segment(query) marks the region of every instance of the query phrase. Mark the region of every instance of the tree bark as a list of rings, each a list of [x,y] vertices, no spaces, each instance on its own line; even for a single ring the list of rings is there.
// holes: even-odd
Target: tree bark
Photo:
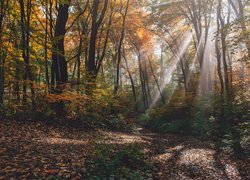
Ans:
[[[224,19],[222,18],[221,11],[222,7],[221,2],[221,0],[218,0],[218,9],[217,14],[218,12],[218,18],[220,22],[221,27],[220,31],[221,43],[222,59],[224,72],[224,77],[225,91],[227,99],[228,101],[230,97],[230,90],[229,81],[228,70],[228,66],[226,56],[226,48],[227,50],[226,42],[226,29]]]
[[[21,26],[22,36],[21,40],[22,48],[22,57],[25,63],[25,68],[23,78],[24,81],[23,86],[23,102],[24,108],[25,108],[27,101],[27,80],[29,80],[29,81],[31,92],[32,107],[34,108],[35,106],[35,94],[33,77],[30,66],[30,46],[29,48],[30,40],[30,24],[31,12],[32,4],[31,0],[28,0],[25,6],[23,0],[19,0],[20,9],[21,15]],[[25,12],[25,8],[26,6],[26,10]]]
[[[249,36],[250,38],[248,31],[247,32],[246,21],[244,12],[244,8],[242,0],[237,0],[238,8],[236,5],[233,1],[234,0],[228,0],[234,11],[240,24],[242,31],[244,40],[245,40],[247,50],[248,54],[248,58],[250,58],[250,40]]]
[[[166,104],[166,102],[163,94],[157,79],[153,69],[152,63],[151,63],[150,59],[148,59],[151,71],[154,78],[155,82],[157,86],[157,88],[159,92],[163,103]]]
[[[217,64],[217,72],[219,77],[220,85],[220,93],[222,97],[224,94],[224,83],[223,76],[221,70],[221,58],[220,47],[219,43],[220,45],[220,40],[218,36],[219,36],[220,27],[219,18],[217,18],[217,28],[218,34],[216,40],[215,47],[216,45]],[[217,13],[219,13],[218,11]]]
[[[46,0],[45,5],[45,17],[46,19],[45,24],[46,22],[45,27],[45,40],[44,44],[45,54],[44,59],[45,57],[45,70],[46,82],[47,86],[46,90],[48,87],[49,94],[50,92],[50,85],[49,74],[48,59],[48,0]]]
[[[141,85],[142,95],[143,102],[144,106],[144,109],[148,109],[149,107],[148,96],[146,88],[146,84],[144,75],[142,66],[141,57],[140,50],[138,50],[138,56],[139,72]]]
[[[124,47],[123,49],[123,55],[126,67],[129,77],[131,84],[133,94],[134,102],[137,103],[136,89],[135,88],[134,81],[129,68],[125,52]]]
[[[96,80],[98,71],[97,72],[96,57],[96,44],[99,27],[100,27],[102,23],[107,9],[108,1],[109,0],[105,0],[104,3],[101,13],[98,20],[98,11],[100,3],[100,0],[96,0],[93,2],[92,11],[92,19],[91,32],[89,46],[88,59],[86,64],[87,80],[87,84],[86,93],[89,95],[91,95],[93,90],[95,87]]]
[[[2,32],[3,28],[3,24],[4,18],[6,14],[8,8],[9,0],[1,0],[0,3],[0,105],[3,104],[4,93],[5,81],[5,56],[3,46],[2,36],[3,36]]]
[[[126,19],[128,11],[129,5],[129,0],[127,0],[126,6],[125,8],[125,12],[123,15],[121,12],[122,16],[122,28],[119,42],[117,50],[117,65],[116,80],[114,88],[114,94],[118,94],[117,93],[119,89],[119,83],[120,71],[121,55],[121,50],[125,34]]]
[[[70,4],[68,3],[60,3],[59,6],[58,10],[58,14],[55,27],[54,36],[52,40],[52,46],[53,50],[52,55],[51,79],[51,82],[52,90],[57,93],[61,93],[63,90],[68,79],[67,66],[67,62],[65,56],[64,43],[64,39],[66,32],[66,25],[68,18],[69,13],[68,11]]]

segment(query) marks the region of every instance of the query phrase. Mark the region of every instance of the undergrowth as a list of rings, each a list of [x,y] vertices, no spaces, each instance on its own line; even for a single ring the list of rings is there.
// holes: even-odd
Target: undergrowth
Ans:
[[[152,177],[151,170],[151,164],[147,161],[145,156],[142,152],[140,146],[137,144],[122,145],[100,144],[96,144],[93,149],[93,152],[86,158],[85,165],[85,178],[89,180],[114,179],[124,179],[139,180],[148,179]]]
[[[168,105],[164,107],[151,109],[144,113],[138,120],[139,123],[157,132],[168,133],[175,133],[185,135],[192,135],[198,137],[202,139],[211,139],[217,142],[222,146],[226,146],[231,147],[234,151],[236,155],[245,156],[245,155],[250,156],[250,128],[248,120],[249,120],[247,105],[244,106],[243,103],[226,103],[219,98],[212,98],[204,97],[197,100],[192,106],[185,104],[185,103],[178,107],[175,107]]]
[[[31,99],[27,99],[25,106],[22,102],[11,101],[7,101],[1,106],[0,111],[0,118],[10,119],[21,120],[47,121],[51,123],[57,123],[59,122],[63,124],[77,127],[81,126],[82,127],[90,129],[101,128],[111,130],[130,131],[131,127],[131,122],[128,121],[129,117],[131,113],[132,109],[127,108],[128,104],[130,105],[132,102],[127,96],[127,94],[119,94],[119,96],[113,95],[112,91],[106,91],[106,89],[98,89],[90,96],[83,94],[78,94],[70,90],[65,90],[65,92],[61,94],[46,94],[42,93],[37,95],[35,100],[35,104],[32,103]]]

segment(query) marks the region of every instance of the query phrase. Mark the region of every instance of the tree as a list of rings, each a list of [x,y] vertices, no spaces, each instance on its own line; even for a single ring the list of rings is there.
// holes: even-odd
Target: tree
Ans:
[[[238,21],[241,27],[243,35],[243,37],[245,41],[248,54],[248,57],[250,57],[250,42],[249,33],[247,29],[245,13],[244,12],[244,7],[247,5],[248,1],[241,0],[237,0],[233,1],[234,0],[228,0],[234,11],[237,17],[237,21]]]
[[[120,13],[122,16],[122,24],[120,38],[118,43],[117,52],[117,65],[116,69],[117,67],[116,76],[116,80],[114,88],[114,93],[117,94],[119,88],[120,70],[120,65],[122,57],[122,51],[121,53],[123,41],[124,40],[125,32],[126,19],[128,11],[129,5],[129,0],[127,0],[124,12],[122,12],[122,10],[123,8],[120,9]]]
[[[30,28],[31,30],[30,24],[31,16],[32,2],[31,0],[27,0],[25,4],[25,1],[23,0],[19,0],[20,10],[21,14],[20,19],[21,17],[21,26],[22,36],[21,41],[22,47],[22,57],[24,61],[25,65],[25,68],[23,78],[24,81],[23,86],[23,102],[24,106],[26,105],[27,101],[27,80],[29,80],[30,87],[32,96],[32,107],[34,107],[35,103],[35,93],[33,81],[33,75],[31,71],[30,62]]]
[[[9,0],[1,0],[0,3],[0,105],[3,104],[4,91],[5,81],[5,60],[6,56],[5,51],[3,47],[3,28],[4,20],[7,10],[8,10]]]
[[[53,91],[61,93],[65,85],[68,80],[67,63],[65,56],[64,39],[66,32],[66,24],[68,19],[69,13],[68,11],[70,6],[70,1],[68,2],[59,2],[58,13],[55,26],[54,35],[52,41],[52,57],[51,78],[51,83],[52,89]]]
[[[218,2],[218,7],[217,14],[220,24],[221,27],[220,32],[221,44],[222,58],[224,73],[224,83],[225,91],[227,99],[231,98],[230,97],[230,88],[229,81],[228,70],[228,66],[226,52],[227,47],[226,46],[226,35],[227,29],[225,25],[225,22],[221,14],[222,12],[222,1],[220,0]],[[220,73],[219,71],[219,75],[220,77]],[[220,66],[220,64],[217,65]]]
[[[99,70],[98,69],[98,65],[96,62],[96,46],[98,31],[102,23],[105,16],[106,11],[108,6],[108,0],[104,0],[103,4],[103,8],[101,9],[100,16],[98,16],[99,9],[99,5],[101,4],[99,0],[95,0],[93,3],[92,8],[92,15],[91,13],[92,19],[91,31],[89,45],[88,59],[86,65],[87,65],[86,69],[87,75],[87,93],[90,94],[91,94],[93,89],[95,86],[97,75]]]

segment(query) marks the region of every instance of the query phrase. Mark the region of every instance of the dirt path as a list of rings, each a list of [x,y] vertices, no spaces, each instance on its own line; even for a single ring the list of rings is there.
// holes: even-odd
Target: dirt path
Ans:
[[[142,128],[138,128],[133,134],[115,133],[110,133],[110,137],[115,137],[114,143],[130,143],[132,142],[141,144],[144,149],[145,153],[149,156],[155,167],[154,170],[154,179],[202,179],[230,179],[234,180],[241,179],[250,179],[250,162],[235,159],[230,151],[226,149],[222,149],[218,150],[212,142],[206,141],[202,141],[193,137],[189,137],[166,134],[164,135],[151,132]]]
[[[201,141],[192,137],[187,137],[172,135],[164,135],[153,133],[141,128],[136,128],[133,133],[107,132],[101,131],[87,132],[79,128],[71,128],[58,125],[49,125],[44,123],[32,122],[22,122],[2,120],[0,122],[0,179],[34,179],[41,178],[50,179],[54,177],[59,177],[71,179],[80,179],[82,175],[84,167],[84,160],[92,142],[99,142],[123,144],[130,143],[139,143],[154,165],[154,179],[245,179],[249,179],[250,165],[245,161],[235,160],[229,152],[217,150],[212,142],[206,141]]]

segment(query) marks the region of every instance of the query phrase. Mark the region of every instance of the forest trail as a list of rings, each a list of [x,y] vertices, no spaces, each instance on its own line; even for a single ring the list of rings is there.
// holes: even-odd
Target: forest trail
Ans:
[[[230,153],[225,150],[218,150],[212,142],[208,141],[202,141],[192,137],[167,134],[163,134],[154,133],[141,127],[136,127],[132,133],[100,131],[86,131],[79,128],[67,127],[56,124],[47,124],[43,122],[32,122],[1,120],[0,125],[0,179],[5,179],[16,178],[21,179],[40,178],[51,179],[52,177],[74,179],[80,179],[84,169],[84,160],[87,154],[91,149],[93,143],[99,143],[122,144],[135,143],[140,144],[147,157],[153,165],[153,178],[158,179],[249,179],[250,166],[248,162],[234,159]]]

